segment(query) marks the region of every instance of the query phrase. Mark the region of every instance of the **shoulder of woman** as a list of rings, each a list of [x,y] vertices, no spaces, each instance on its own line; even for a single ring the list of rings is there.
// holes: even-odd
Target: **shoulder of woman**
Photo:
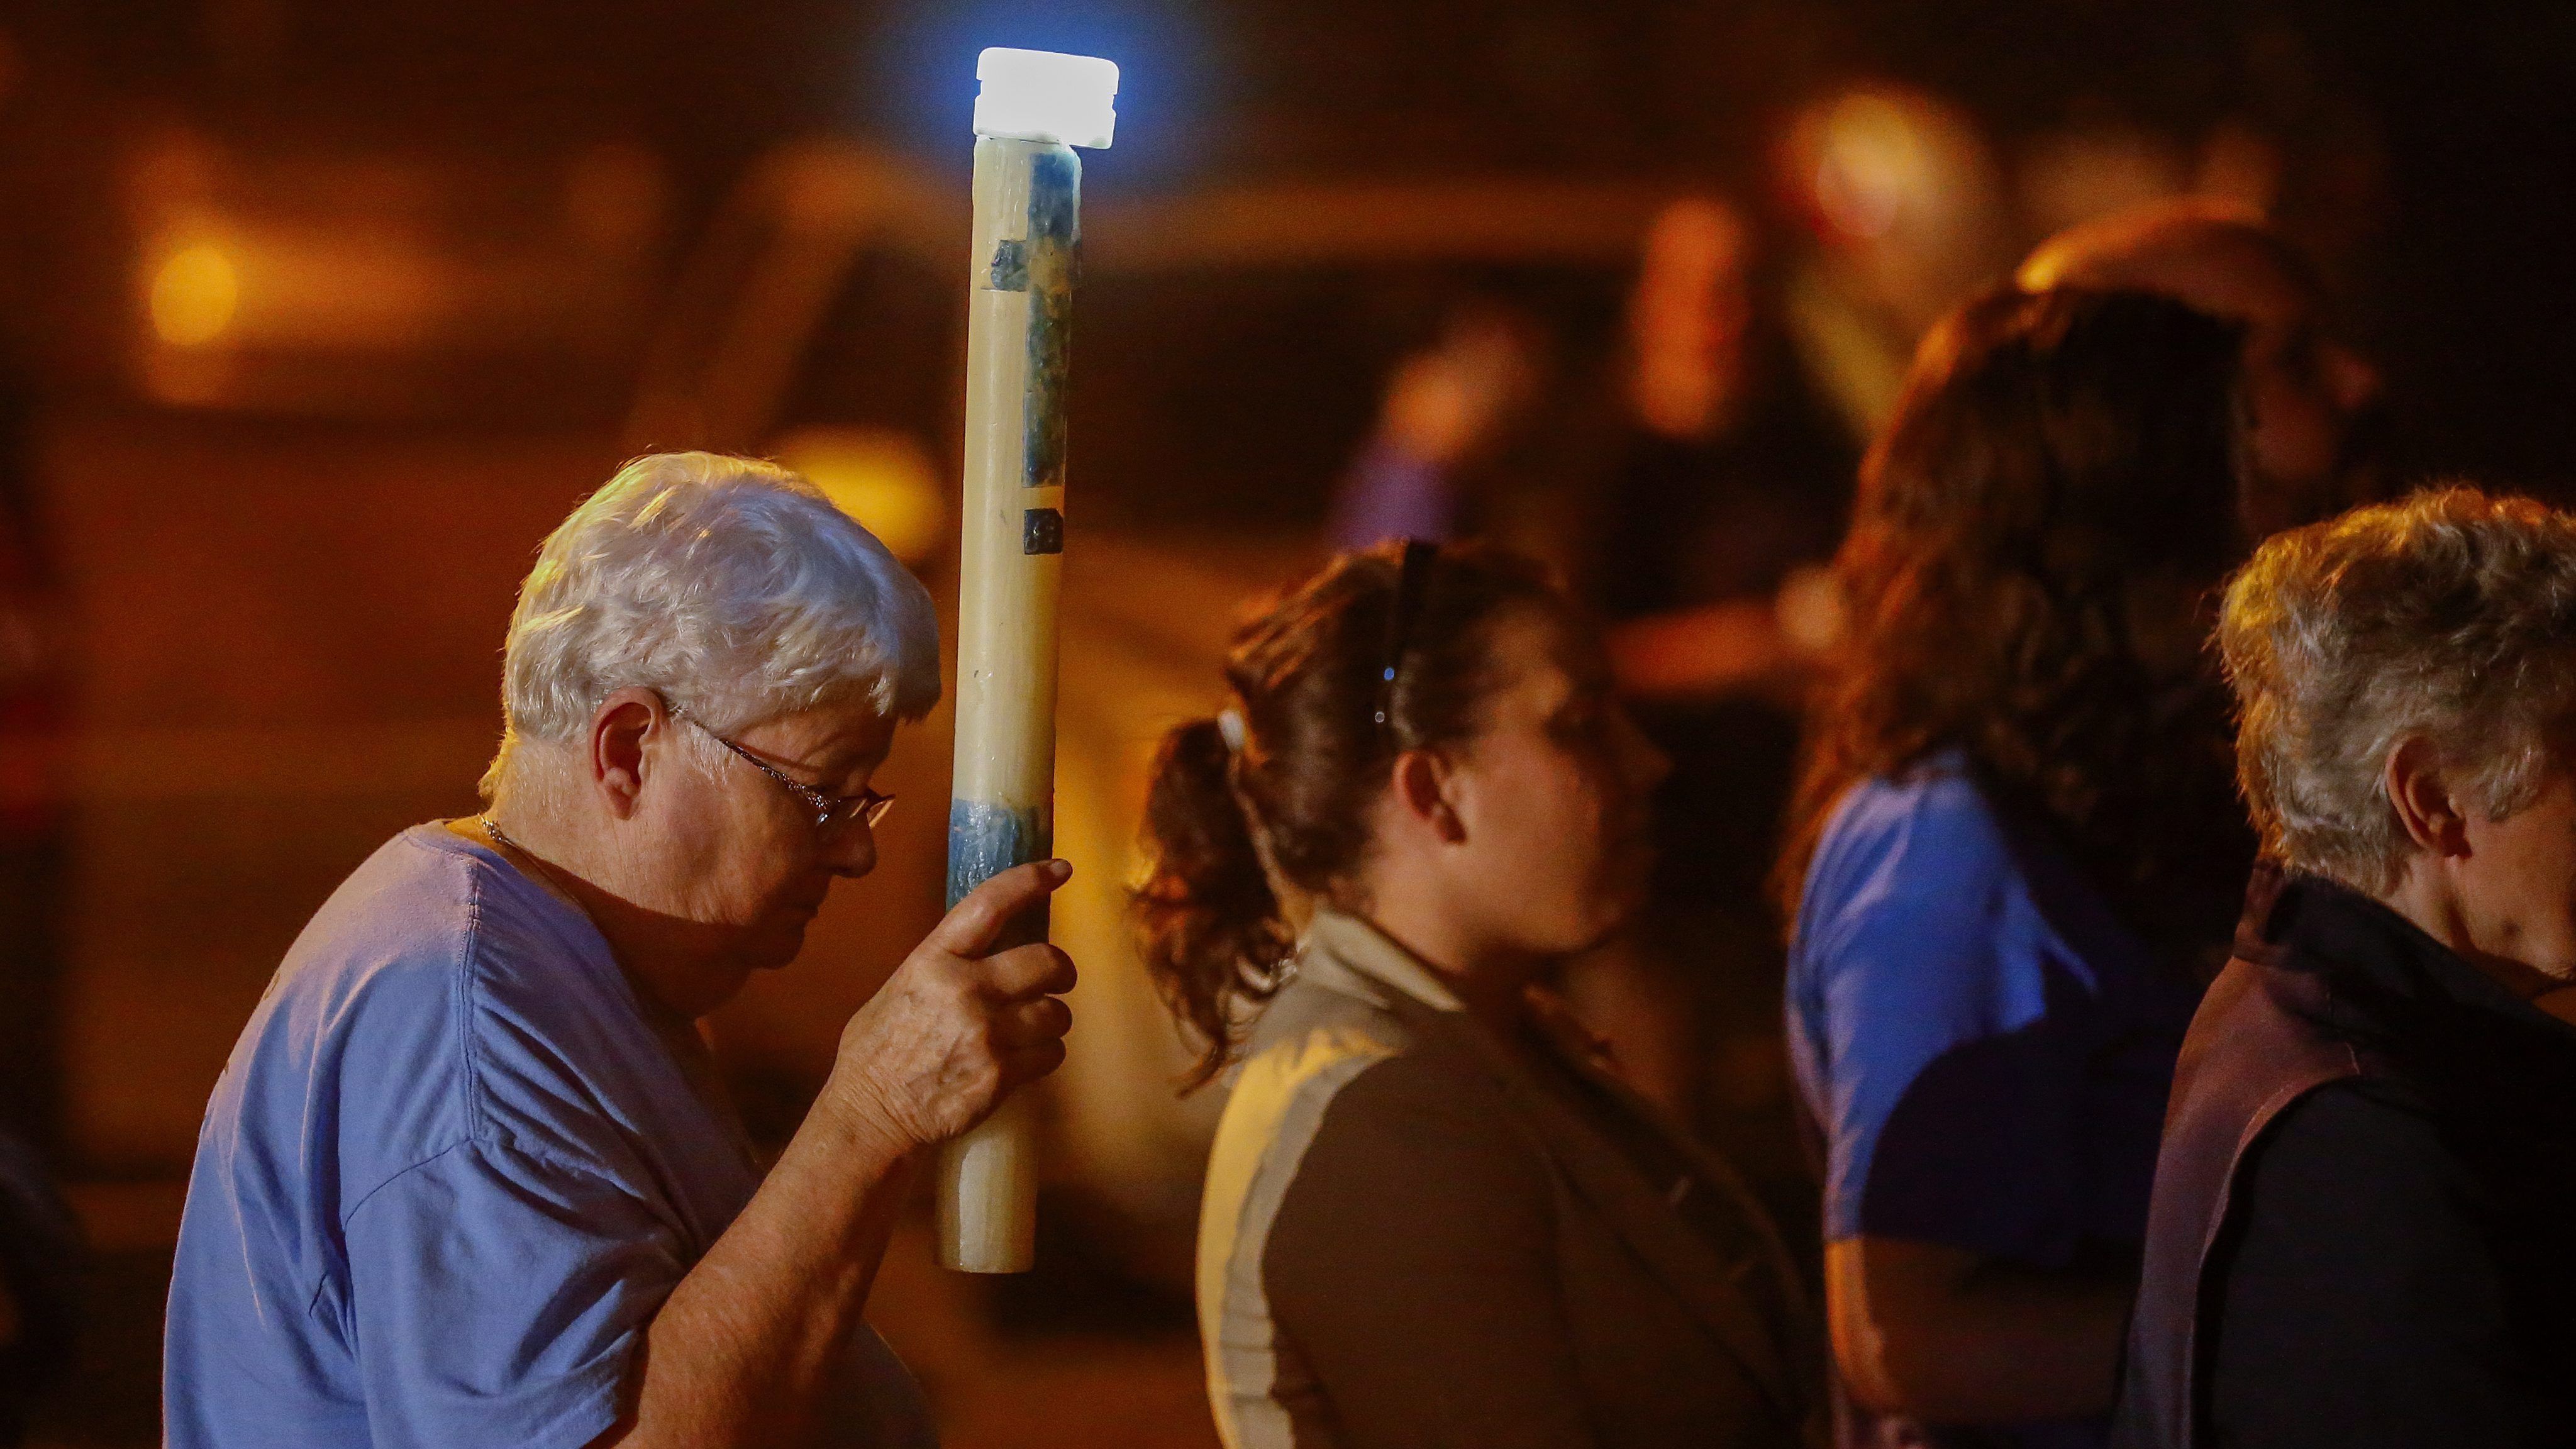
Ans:
[[[1541,1156],[1518,1126],[1510,1105],[1490,1079],[1435,1051],[1390,1055],[1368,1063],[1317,1106],[1317,1119],[1299,1173],[1301,1181],[1316,1173],[1343,1183],[1366,1183],[1409,1194],[1445,1190],[1424,1185],[1529,1177],[1534,1184],[1545,1172]]]
[[[2000,814],[1960,754],[1944,749],[1898,771],[1864,778],[1851,786],[1837,804],[1826,834],[1828,846],[1898,843],[1928,832],[1941,837],[1990,837],[2000,843],[2004,828]]]
[[[1352,1266],[1355,1237],[1395,1252],[1385,1234],[1413,1237],[1411,1226],[1436,1220],[1470,1232],[1469,1223],[1546,1211],[1545,1165],[1517,1139],[1494,1090],[1433,1055],[1410,1053],[1363,1034],[1319,1030],[1290,1048],[1277,1048],[1248,1060],[1226,1107],[1210,1160],[1201,1252],[1210,1224],[1233,1225],[1223,1251],[1231,1257],[1251,1245],[1253,1258],[1271,1265],[1332,1263],[1336,1273]]]
[[[2332,1261],[2349,1284],[2360,1273],[2380,1277],[2387,1292],[2404,1292],[2404,1281],[2436,1254],[2461,1253],[2476,1259],[2474,1222],[2487,1195],[2421,1095],[2392,1079],[2357,1079],[2329,1084],[2307,1094],[2276,1118],[2240,1169],[2239,1202],[2231,1212],[2248,1222],[2234,1267],[2295,1274]],[[2464,1287],[2454,1272],[2449,1293]]]
[[[2248,1156],[2249,1166],[2317,1177],[2350,1174],[2346,1187],[2366,1187],[2365,1178],[2388,1180],[2446,1169],[2455,1157],[2423,1092],[2399,1077],[2363,1076],[2328,1083],[2305,1094],[2275,1117]],[[2331,1198],[2315,1205],[2333,1212]]]
[[[1851,907],[1922,898],[1951,901],[1974,897],[2019,873],[2006,823],[1984,791],[1965,769],[1936,757],[1899,775],[1868,778],[1851,787],[1837,807],[1810,869],[1807,916],[1832,915]]]

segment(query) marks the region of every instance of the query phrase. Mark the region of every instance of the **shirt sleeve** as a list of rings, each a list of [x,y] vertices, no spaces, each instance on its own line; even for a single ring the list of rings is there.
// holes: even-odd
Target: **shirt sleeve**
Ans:
[[[349,1286],[345,1317],[362,1378],[372,1442],[383,1449],[503,1443],[533,1449],[580,1449],[613,1425],[623,1408],[638,1339],[687,1268],[677,1236],[638,1195],[592,1171],[553,1162],[503,1145],[468,1141],[404,1172],[367,1196],[344,1226]]]
[[[1383,442],[1370,444],[1356,459],[1335,494],[1327,526],[1328,537],[1336,549],[1361,549],[1393,537],[1445,540],[1452,531],[1456,513],[1455,482],[1443,466],[1411,456]]]
[[[2004,837],[1968,784],[1956,783],[1878,837],[1852,846],[1865,860],[1842,862],[1843,898],[1821,902],[1808,970],[1822,1074],[1813,1103],[1828,1145],[1825,1228],[1829,1240],[1871,1235],[1934,1243],[2023,1262],[2056,1262],[2073,1250],[2077,1174],[2082,1158],[2074,1113],[2084,1094],[2084,1059],[2051,1016],[2076,980],[2051,966],[2052,951]]]
[[[2323,1088],[2284,1113],[2245,1170],[2241,1236],[2212,1264],[2218,1307],[2209,1354],[2207,1402],[2217,1442],[2283,1449],[2369,1449],[2437,1444],[2462,1449],[2556,1441],[2566,1427],[2524,1425],[2515,1410],[2513,1337],[2495,1262],[2479,1242],[2465,1208],[2476,1191],[2418,1106],[2382,1084],[2347,1084]]]
[[[1449,1084],[1400,1057],[1366,1070],[1337,1094],[1290,1184],[1265,1244],[1262,1277],[1279,1335],[1314,1376],[1346,1444],[1355,1449],[1580,1449],[1593,1442],[1555,1273],[1551,1191],[1543,1165],[1506,1125],[1455,1100]]]

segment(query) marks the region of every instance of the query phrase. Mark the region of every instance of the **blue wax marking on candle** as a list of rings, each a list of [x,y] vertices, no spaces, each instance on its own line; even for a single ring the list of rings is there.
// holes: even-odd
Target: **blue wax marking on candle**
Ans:
[[[957,800],[952,802],[946,899],[951,908],[984,881],[1010,867],[1052,856],[1051,812],[977,801]],[[1004,939],[1003,945],[1046,939],[1047,913],[1043,904]]]
[[[997,242],[990,263],[985,284],[986,289],[1001,291],[1027,291],[1029,284],[1027,249],[1023,241],[1013,239],[1004,239]]]
[[[1066,441],[1064,397],[1069,361],[1072,298],[1078,252],[1080,160],[1069,147],[1055,146],[1033,155],[1027,233],[1020,258],[1031,299],[1027,339],[1028,381],[1024,402],[1024,484],[1032,488],[1063,484]]]

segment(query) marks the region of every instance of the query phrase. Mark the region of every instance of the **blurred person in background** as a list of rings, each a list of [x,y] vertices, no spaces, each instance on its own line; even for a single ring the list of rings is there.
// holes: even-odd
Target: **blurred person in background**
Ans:
[[[2203,199],[2150,203],[2068,230],[2038,247],[2017,273],[2020,286],[2034,292],[2056,287],[2141,290],[2171,297],[2208,314],[2238,322],[2245,328],[2244,387],[2250,418],[2245,508],[2250,536],[2258,539],[2374,499],[2384,490],[2393,426],[2377,368],[2333,331],[2323,285],[2308,260],[2253,214]]]
[[[2576,517],[2452,486],[2272,538],[2228,589],[2219,641],[2240,709],[2240,779],[2266,848],[2234,954],[2192,1023],[2165,1130],[2121,1412],[2121,1442],[2137,1446],[2493,1446],[2565,1443],[2576,1430],[2576,1266],[2565,1241],[2576,1207],[2576,896]]]
[[[1841,427],[1805,382],[1759,287],[1760,258],[1752,229],[1734,209],[1710,198],[1686,198],[1667,207],[1648,229],[1627,311],[1626,432],[1594,525],[1588,589],[1609,619],[1628,625],[1612,637],[1624,684],[1646,696],[1700,700],[1760,682],[1814,644],[1780,628],[1780,592],[1804,566],[1826,561],[1841,534],[1854,458]],[[1770,854],[1758,850],[1754,890]]]
[[[1569,424],[1580,437],[1536,528],[1480,505],[1474,462],[1543,397],[1528,332],[1491,317],[1465,316],[1438,347],[1405,361],[1391,379],[1378,431],[1338,493],[1331,540],[1350,549],[1405,535],[1441,540],[1481,528],[1564,567],[1611,626],[1608,642],[1619,681],[1649,735],[1674,761],[1655,799],[1658,875],[1644,931],[1574,966],[1566,986],[1586,1021],[1619,1042],[1637,1086],[1699,1129],[1710,1126],[1712,1079],[1748,1076],[1709,1063],[1730,1053],[1713,1039],[1734,1022],[1760,1076],[1776,1082],[1777,929],[1764,888],[1793,771],[1798,729],[1795,682],[1838,624],[1824,564],[1840,535],[1854,457],[1839,424],[1803,378],[1764,292],[1754,231],[1733,207],[1711,197],[1685,197],[1663,208],[1647,230],[1624,316],[1624,356],[1608,427]],[[1580,399],[1552,405],[1562,414],[1586,411]]]
[[[2239,328],[2147,293],[2003,292],[1967,303],[1926,337],[1895,417],[1864,465],[1852,531],[1836,563],[1853,623],[1818,694],[1782,880],[1791,917],[1787,1027],[1795,1079],[1824,1152],[1827,1312],[1836,1365],[1851,1401],[1845,1443],[2099,1445],[2137,1269],[2163,1105],[2186,1023],[2225,947],[2253,847],[2232,789],[2223,693],[2201,661],[2208,596],[2242,552]]]
[[[1198,1299],[1212,1403],[1231,1449],[1337,1446],[1794,1446],[1821,1423],[1821,1350],[1797,1273],[1765,1214],[1726,1167],[1624,1084],[1543,987],[1554,968],[1615,932],[1646,897],[1651,846],[1647,794],[1664,766],[1620,708],[1597,638],[1533,563],[1482,546],[1414,543],[1342,556],[1245,626],[1226,668],[1229,706],[1167,735],[1154,770],[1146,831],[1154,866],[1138,900],[1145,958],[1176,1014],[1209,1044],[1201,1080],[1240,1060],[1211,1159],[1201,1221]]]
[[[31,1406],[67,1374],[74,1347],[85,1259],[77,1224],[47,1165],[62,1149],[61,981],[69,816],[60,770],[69,688],[62,637],[67,609],[37,496],[30,391],[18,371],[0,362],[0,1003],[0,1215],[0,1445],[20,1442]]]
[[[1449,308],[1432,345],[1401,360],[1386,382],[1376,427],[1336,489],[1326,530],[1328,544],[1337,551],[1364,548],[1388,539],[1410,537],[1436,541],[1489,532],[1495,522],[1479,468],[1538,396],[1542,375],[1541,338],[1530,319],[1491,301],[1467,301]]]
[[[1568,990],[1587,1018],[1628,1045],[1646,1080],[1699,1128],[1746,1157],[1776,1212],[1809,1242],[1813,1198],[1789,1129],[1777,1033],[1781,933],[1765,888],[1795,772],[1801,690],[1817,651],[1838,626],[1826,564],[1841,534],[1855,460],[1843,430],[1800,372],[1763,285],[1755,232],[1734,209],[1707,197],[1671,204],[1649,228],[1627,313],[1626,430],[1592,525],[1586,570],[1620,681],[1647,734],[1674,762],[1655,800],[1656,884],[1638,931],[1571,975]]]
[[[1580,414],[1583,399],[1554,400],[1537,324],[1497,302],[1469,302],[1451,309],[1434,344],[1401,360],[1388,378],[1376,427],[1336,489],[1326,537],[1334,549],[1359,549],[1399,536],[1439,541],[1503,531],[1505,542],[1567,568],[1611,620],[1639,622],[1613,636],[1624,682],[1647,696],[1704,697],[1763,680],[1816,645],[1804,614],[1782,635],[1780,591],[1804,565],[1824,561],[1839,537],[1853,455],[1839,424],[1807,385],[1762,296],[1754,232],[1733,208],[1711,197],[1684,197],[1660,211],[1646,233],[1626,309],[1616,425],[1589,438],[1592,479],[1555,481],[1580,497],[1552,500],[1545,520],[1498,520],[1478,469],[1535,407]],[[1813,600],[1801,590],[1784,607],[1802,612]]]
[[[901,720],[917,719],[938,697],[938,642],[930,597],[884,548],[802,479],[772,465],[701,453],[633,461],[554,531],[522,589],[504,653],[505,734],[480,817],[414,826],[376,852],[314,916],[238,1040],[202,1127],[169,1296],[164,1394],[168,1443],[192,1446],[929,1444],[935,1437],[918,1389],[861,1317],[916,1161],[1062,1059],[1071,963],[1046,944],[993,950],[1000,929],[1066,879],[1061,861],[1004,871],[964,900],[846,1026],[832,1074],[792,1140],[764,1174],[695,1025],[760,971],[791,962],[829,887],[876,865],[873,825],[890,802],[869,786]]]

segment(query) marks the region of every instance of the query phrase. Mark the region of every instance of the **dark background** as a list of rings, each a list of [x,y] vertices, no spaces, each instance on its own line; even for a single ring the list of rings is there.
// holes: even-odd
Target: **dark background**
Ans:
[[[1093,187],[1167,189],[1219,177],[1527,171],[1708,178],[1758,192],[1769,128],[1799,100],[1843,78],[1880,77],[1922,84],[1965,105],[2002,143],[2077,120],[2189,132],[2226,118],[2250,119],[2286,143],[2285,222],[2321,230],[2353,323],[2387,365],[2421,466],[2539,485],[2565,474],[2576,427],[2563,395],[2576,362],[2576,199],[2576,12],[2559,5],[2494,3],[1868,3],[1864,0],[1739,0],[1735,3],[1534,0],[1488,5],[1107,0],[1100,4],[683,3],[679,0],[322,4],[275,0],[33,0],[9,21],[16,93],[0,116],[14,196],[6,226],[35,263],[14,269],[20,328],[63,327],[56,278],[98,195],[76,159],[154,115],[182,115],[230,137],[530,155],[593,138],[643,141],[671,166],[686,218],[769,141],[822,126],[912,147],[960,169],[972,53],[991,36],[1116,56],[1127,67],[1117,164],[1095,166]]]
[[[1746,209],[1777,257],[1812,253],[1812,222],[1781,178],[1782,137],[1802,108],[1856,84],[1908,85],[1963,109],[2001,169],[2066,134],[2132,131],[2190,149],[2226,126],[2261,135],[2280,165],[2273,216],[2330,280],[2342,319],[2388,375],[2404,467],[2563,494],[2576,469],[2576,6],[2486,3],[1897,3],[1893,0],[1531,0],[1474,6],[1399,0],[924,0],[440,0],[20,0],[0,7],[0,282],[1,524],[30,519],[63,649],[34,694],[56,787],[0,919],[6,1081],[39,1080],[56,1119],[41,1126],[97,1248],[92,1334],[44,1443],[131,1446],[155,1440],[159,1308],[193,1131],[207,1089],[280,953],[333,885],[393,830],[475,808],[471,787],[497,732],[498,647],[513,591],[543,533],[640,443],[628,423],[650,336],[747,177],[799,137],[894,149],[962,199],[975,51],[994,42],[1104,54],[1123,66],[1118,146],[1086,158],[1088,195],[1112,203],[1264,182],[1519,178],[1722,191]],[[1104,882],[1132,820],[1153,732],[1206,699],[1232,603],[1308,549],[1332,479],[1370,424],[1383,369],[1463,291],[1507,295],[1560,332],[1567,380],[1610,355],[1626,258],[1488,272],[1405,265],[1154,272],[1086,280],[1077,349],[1069,587],[1097,616],[1069,622],[1061,804],[1067,853]],[[273,360],[274,390],[198,406],[155,395],[141,364],[134,159],[175,134],[232,157],[249,202],[314,231],[415,208],[438,233],[407,262],[584,257],[545,229],[581,156],[644,157],[661,199],[634,277],[563,336],[444,339],[435,358],[383,351]],[[1137,1264],[1181,1262],[1197,1188],[1187,1119],[1176,1124],[1150,994],[1131,999],[1128,1097],[1088,1084],[1123,1139],[1172,1138],[1097,1175],[1146,1185],[1098,1218],[1049,1202],[1058,1331],[1031,1331],[1033,1295],[935,1274],[915,1223],[879,1282],[878,1321],[930,1383],[951,1445],[1210,1443],[1185,1293]],[[898,742],[884,867],[834,899],[798,969],[758,985],[718,1026],[752,1117],[772,1137],[791,1126],[841,1021],[936,913],[948,740],[941,715]],[[954,450],[956,274],[922,250],[860,259],[785,393],[785,416],[903,428],[942,466]],[[1778,1115],[1777,1015],[1748,1011],[1724,1073]],[[951,545],[923,556],[935,592],[953,596]],[[1146,549],[1136,536],[1176,520],[1197,530]]]

